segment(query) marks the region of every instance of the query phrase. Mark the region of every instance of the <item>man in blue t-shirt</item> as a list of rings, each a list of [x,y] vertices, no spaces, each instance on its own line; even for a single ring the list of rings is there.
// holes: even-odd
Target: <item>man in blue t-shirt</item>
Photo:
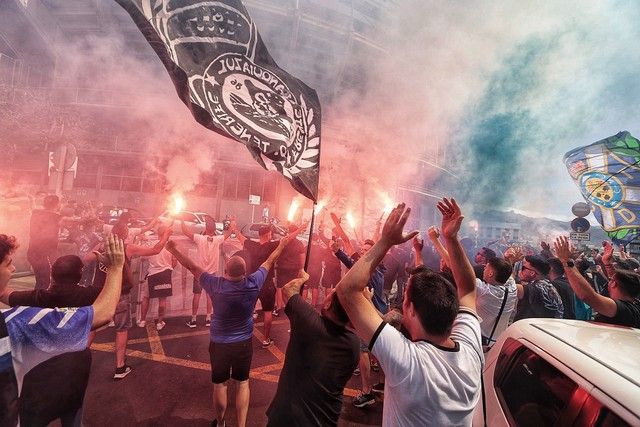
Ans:
[[[29,408],[19,409],[18,397],[22,389],[24,377],[32,370],[44,362],[62,353],[80,351],[87,347],[89,331],[107,324],[115,312],[121,289],[124,258],[124,246],[121,240],[111,235],[107,243],[106,254],[100,258],[108,267],[107,275],[104,287],[92,305],[78,308],[64,308],[60,309],[19,306],[0,312],[0,425],[19,425],[18,412]],[[18,246],[15,237],[0,234],[0,294],[6,294],[8,283],[15,268],[12,263],[12,254]]]
[[[278,246],[253,274],[247,275],[245,261],[239,256],[232,256],[225,264],[224,274],[220,276],[208,273],[179,251],[172,240],[167,243],[166,249],[173,254],[180,264],[190,270],[203,289],[211,298],[214,307],[210,333],[211,342],[209,348],[212,369],[213,395],[216,417],[212,425],[217,426],[224,425],[227,397],[227,383],[230,378],[237,382],[236,410],[237,416],[237,425],[241,427],[245,426],[249,403],[250,390],[248,382],[253,350],[252,342],[253,322],[253,311],[259,293],[270,270],[286,245],[298,235],[299,229],[280,240]]]

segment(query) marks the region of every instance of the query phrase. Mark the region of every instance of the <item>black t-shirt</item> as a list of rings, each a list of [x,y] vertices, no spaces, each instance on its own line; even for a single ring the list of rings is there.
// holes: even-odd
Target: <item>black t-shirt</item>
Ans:
[[[316,242],[312,242],[310,251],[308,267],[308,271],[309,275],[316,278],[316,280],[319,280],[322,273],[322,265],[323,259],[325,255],[325,250],[322,245]]]
[[[614,300],[617,307],[617,311],[615,316],[609,317],[599,314],[595,317],[595,321],[604,323],[640,328],[640,299],[637,298],[632,301]]]
[[[575,310],[575,294],[572,289],[566,278],[562,277],[556,279],[551,282],[558,292],[563,303],[563,319],[576,319]]]
[[[55,251],[58,245],[59,224],[61,216],[57,213],[46,210],[37,209],[32,211],[30,222],[30,229],[29,252],[42,252]]]
[[[246,256],[243,256],[247,265],[247,271],[251,273],[255,272],[268,258],[277,247],[279,243],[276,241],[272,241],[261,244],[258,242],[247,239],[244,243],[244,251],[241,252]],[[271,268],[264,283],[269,283],[273,281],[274,275],[273,268]]]
[[[303,268],[303,261],[301,261],[301,254],[305,254],[305,246],[299,239],[294,239],[285,246],[277,262],[276,267],[278,270],[297,271]]]
[[[12,292],[9,297],[9,305],[14,306],[28,306],[48,308],[65,307],[80,307],[92,305],[100,292],[100,289],[96,287],[85,287],[75,285],[71,286],[53,286],[52,288],[44,290],[20,291]]]
[[[313,425],[322,426],[337,425],[341,410],[343,390],[358,363],[359,357],[359,340],[354,333],[324,318],[298,295],[294,295],[289,300],[285,308],[285,312],[289,318],[291,325],[291,335],[287,350],[283,368],[280,375],[276,394],[267,412],[269,420],[268,425],[279,426],[306,426]]]
[[[563,318],[563,307],[562,300],[558,292],[552,284],[545,280],[538,280],[524,285],[524,294],[522,299],[518,301],[516,314],[514,320],[518,320],[528,318]]]
[[[134,284],[134,280],[132,276],[131,265],[131,259],[125,256],[125,260],[123,268],[122,277],[123,277],[121,295],[125,295],[129,294]],[[108,267],[101,262],[96,262],[94,277],[92,286],[97,288],[100,290],[103,288],[106,281],[106,276]],[[125,252],[126,250],[126,244],[125,246]]]

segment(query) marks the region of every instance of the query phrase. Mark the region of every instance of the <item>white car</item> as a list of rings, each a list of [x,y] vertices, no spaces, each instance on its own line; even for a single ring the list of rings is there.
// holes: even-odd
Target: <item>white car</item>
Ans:
[[[486,400],[486,426],[640,426],[640,330],[631,328],[578,321],[554,319],[525,319],[515,323],[506,330],[487,354],[483,376]],[[473,426],[484,426],[482,397],[474,412]]]
[[[195,234],[199,234],[205,231],[206,219],[209,218],[213,220],[212,216],[203,212],[195,212],[183,211],[176,215],[173,215],[166,211],[158,218],[162,224],[167,225],[174,221],[172,229],[174,234],[182,234],[180,220],[184,221],[185,225]],[[216,231],[221,235],[224,227],[223,223],[216,222]]]

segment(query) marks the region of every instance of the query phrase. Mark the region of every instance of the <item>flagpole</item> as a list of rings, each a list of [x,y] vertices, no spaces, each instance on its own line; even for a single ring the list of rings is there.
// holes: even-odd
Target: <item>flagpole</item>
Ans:
[[[307,246],[304,266],[304,270],[307,271],[309,262],[311,246],[312,242],[314,226],[315,221],[316,201],[314,201],[313,204],[311,220],[310,224],[309,237]],[[300,290],[301,295],[303,290],[305,284],[303,284]]]

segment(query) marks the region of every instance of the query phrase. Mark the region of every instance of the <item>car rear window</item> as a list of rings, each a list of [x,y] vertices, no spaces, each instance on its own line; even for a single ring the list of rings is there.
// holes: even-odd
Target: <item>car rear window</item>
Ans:
[[[521,347],[496,386],[496,390],[506,412],[510,425],[525,426],[547,426],[556,425],[562,416],[564,410],[578,387],[573,381],[538,355],[525,347]]]

